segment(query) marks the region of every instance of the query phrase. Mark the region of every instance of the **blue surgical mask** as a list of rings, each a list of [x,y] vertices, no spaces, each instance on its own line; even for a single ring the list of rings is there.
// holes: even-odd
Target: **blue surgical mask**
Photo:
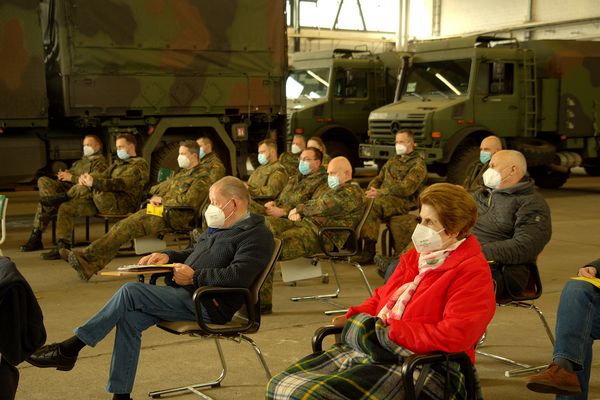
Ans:
[[[117,153],[118,158],[122,160],[126,160],[130,158],[130,156],[126,150],[124,149],[119,149],[118,148]]]
[[[301,160],[299,163],[298,169],[302,175],[307,175],[311,172],[309,163],[306,161]]]
[[[480,154],[480,161],[483,165],[484,164],[488,163],[491,159],[492,154],[488,151],[481,151]]]
[[[335,175],[328,175],[328,185],[331,189],[335,189],[340,185],[339,178]]]
[[[259,153],[258,156],[258,163],[259,161],[260,165],[264,165],[268,164],[268,159],[266,155],[262,153]]]
[[[206,154],[204,149],[201,146],[199,149],[199,158],[203,158]]]

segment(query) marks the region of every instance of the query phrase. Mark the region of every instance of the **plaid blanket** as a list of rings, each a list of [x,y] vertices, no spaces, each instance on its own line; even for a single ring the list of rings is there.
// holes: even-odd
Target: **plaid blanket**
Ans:
[[[365,314],[358,314],[349,319],[343,331],[341,343],[333,345],[330,349],[320,354],[312,354],[300,360],[281,373],[272,378],[268,385],[266,399],[321,399],[325,400],[352,399],[368,399],[372,400],[387,399],[404,399],[404,394],[401,370],[403,358],[413,353],[391,341],[388,336],[388,328],[378,318]],[[419,399],[443,399],[446,376],[449,375],[449,391],[451,399],[465,399],[466,395],[463,376],[457,363],[432,365],[427,373]],[[482,398],[477,378],[478,398]],[[413,379],[419,379],[416,373]]]

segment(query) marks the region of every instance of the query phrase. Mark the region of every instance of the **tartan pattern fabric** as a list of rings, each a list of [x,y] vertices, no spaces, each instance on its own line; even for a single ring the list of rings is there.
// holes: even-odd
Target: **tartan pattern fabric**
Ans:
[[[367,314],[357,314],[349,319],[342,334],[342,341],[321,354],[315,353],[301,359],[273,378],[268,384],[266,398],[275,400],[284,399],[321,399],[325,400],[360,399],[404,399],[404,392],[401,371],[403,358],[413,353],[390,341],[387,334],[388,328],[379,319]],[[457,363],[451,362],[446,368],[446,364],[436,364],[428,371],[419,399],[443,399],[446,376],[449,376],[449,391],[451,399],[466,399],[464,380]],[[478,399],[482,394],[478,389]],[[415,373],[414,380],[418,378]]]

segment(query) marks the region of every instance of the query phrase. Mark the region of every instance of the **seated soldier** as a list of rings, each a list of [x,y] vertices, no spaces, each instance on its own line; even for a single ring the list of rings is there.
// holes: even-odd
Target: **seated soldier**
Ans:
[[[88,173],[96,176],[106,170],[107,166],[107,162],[102,152],[102,141],[95,135],[86,135],[83,140],[83,156],[81,160],[75,161],[69,170],[62,170],[57,173],[57,179],[46,177],[41,177],[37,180],[39,191],[40,201],[37,208],[30,237],[26,243],[19,248],[23,252],[29,252],[43,249],[42,234],[46,227],[56,214],[60,204],[76,196],[76,189],[72,189],[78,182],[80,174]]]
[[[56,368],[63,371],[71,370],[75,365],[80,351],[87,346],[95,346],[116,327],[112,359],[106,391],[113,393],[113,400],[129,399],[133,388],[140,350],[142,332],[162,320],[174,321],[179,320],[196,321],[195,304],[191,296],[199,286],[251,287],[265,267],[273,254],[274,242],[271,234],[264,224],[264,217],[249,213],[247,207],[249,199],[248,191],[243,182],[228,175],[211,186],[209,195],[211,203],[205,215],[210,228],[202,234],[193,247],[182,251],[167,251],[146,256],[140,259],[139,264],[174,264],[174,273],[167,285],[153,285],[136,282],[130,282],[123,285],[101,309],[84,324],[75,330],[75,335],[61,342],[46,345],[37,350],[27,361],[33,365],[43,368]],[[205,323],[227,323],[244,304],[244,295],[237,294],[215,295],[201,304],[202,313]]]
[[[354,227],[358,222],[363,212],[364,193],[358,184],[352,181],[352,166],[345,157],[335,157],[328,165],[328,190],[320,191],[318,195],[298,205],[289,212],[287,219],[279,219],[267,218],[267,225],[276,237],[282,240],[281,260],[288,260],[320,252],[321,248],[318,239],[319,229],[325,226],[333,226]],[[342,248],[349,235],[345,232],[333,234],[327,238],[331,250],[334,245],[338,248]]]
[[[298,167],[299,159],[301,152],[306,149],[306,142],[305,138],[301,135],[294,135],[291,147],[291,151],[287,151],[282,153],[279,158],[279,162],[284,166],[289,177],[294,176],[298,174]]]
[[[210,175],[210,185],[225,176],[226,170],[222,162],[214,151],[214,145],[212,140],[208,137],[204,136],[197,139],[196,141],[199,147],[200,167],[202,169]]]
[[[496,293],[498,300],[506,298],[508,289],[512,293],[520,293],[529,281],[529,264],[533,264],[551,237],[551,219],[550,210],[544,198],[535,190],[533,181],[527,174],[527,166],[525,158],[520,152],[513,150],[501,150],[493,155],[487,170],[483,175],[483,180],[486,187],[473,193],[477,205],[479,218],[472,232],[481,244],[483,253],[489,261],[493,261],[492,274],[497,286]],[[510,286],[505,288],[505,282]]]
[[[502,150],[502,144],[500,140],[497,136],[488,136],[481,141],[480,148],[480,155],[479,160],[474,162],[467,171],[465,180],[463,186],[466,190],[471,192],[479,189],[483,187],[483,175],[487,169],[492,156],[498,151]]]
[[[288,182],[288,174],[278,160],[277,151],[277,143],[272,139],[265,139],[259,143],[258,150],[258,160],[260,165],[250,176],[247,183],[251,198],[250,211],[258,213],[264,213],[264,203],[275,200]]]
[[[323,154],[323,158],[322,165],[326,170],[328,166],[329,161],[330,162],[331,158],[327,153],[325,144],[321,138],[316,136],[312,136],[314,137],[309,138],[307,142],[307,147],[313,147],[318,148]]]
[[[56,246],[49,252],[41,254],[43,258],[47,260],[60,259],[59,249],[65,248],[70,250],[72,233],[74,226],[74,217],[92,216],[99,212],[107,214],[125,214],[137,210],[141,201],[144,189],[148,181],[149,169],[147,161],[136,154],[136,140],[133,135],[125,133],[117,136],[116,145],[118,159],[113,161],[110,167],[100,175],[95,176],[89,173],[85,173],[79,176],[78,183],[73,189],[74,195],[70,200],[61,204],[58,210],[56,228],[58,241]]]
[[[414,149],[414,134],[409,130],[401,130],[396,133],[395,138],[396,157],[390,158],[382,168],[377,177],[369,183],[366,196],[374,199],[373,207],[363,227],[362,234],[364,245],[362,254],[357,257],[356,262],[363,264],[372,264],[381,221],[395,215],[403,215],[416,208],[416,202],[420,191],[424,186],[427,175],[427,168],[424,160]]]
[[[163,215],[152,214],[145,208],[114,224],[108,232],[84,249],[71,251],[67,249],[60,249],[61,257],[70,264],[78,272],[80,279],[86,281],[103,268],[115,257],[121,245],[133,239],[149,235],[157,235],[167,228]],[[192,140],[180,142],[178,161],[181,170],[171,178],[152,187],[149,192],[152,196],[149,200],[149,205],[164,207],[163,214],[169,207],[178,206],[191,206],[196,214],[208,193],[210,178],[206,171],[200,168],[198,160],[198,145]],[[182,227],[189,226],[195,215],[188,211],[176,211],[170,218],[173,225]]]
[[[311,198],[320,190],[326,190],[327,186],[327,174],[325,169],[321,166],[322,154],[317,148],[306,148],[301,154],[297,169],[301,173],[291,176],[286,185],[280,194],[277,200],[268,202],[264,205],[265,210],[264,213],[270,217],[275,218],[287,217],[289,213],[296,205],[304,202]]]

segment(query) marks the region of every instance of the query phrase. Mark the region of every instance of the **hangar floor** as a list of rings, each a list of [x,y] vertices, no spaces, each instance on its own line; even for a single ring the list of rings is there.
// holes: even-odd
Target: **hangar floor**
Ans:
[[[42,261],[39,252],[21,253],[17,249],[28,237],[38,192],[8,192],[8,237],[1,250],[14,260],[33,288],[43,309],[49,342],[60,340],[70,336],[74,327],[82,323],[105,302],[114,291],[125,282],[126,278],[93,277],[89,283],[81,282],[74,271],[63,261]],[[561,190],[542,190],[552,210],[553,234],[539,261],[545,294],[535,303],[544,311],[552,328],[555,324],[556,310],[562,285],[586,262],[600,257],[600,178],[575,174]],[[272,372],[276,373],[310,351],[310,339],[313,331],[331,319],[322,313],[331,305],[314,302],[294,303],[288,300],[290,296],[325,291],[329,288],[318,279],[303,281],[294,287],[285,285],[280,279],[274,285],[274,313],[264,317],[261,329],[253,338],[262,349]],[[140,364],[132,398],[145,398],[150,390],[189,384],[214,378],[218,374],[216,351],[213,342],[175,336],[153,328],[144,333]],[[113,343],[112,334],[96,347],[84,349],[74,369],[69,372],[35,368],[26,363],[19,365],[21,375],[17,398],[25,400],[50,399],[107,399],[111,396],[104,392]],[[551,358],[551,345],[534,313],[525,309],[499,308],[489,327],[484,350],[514,358],[532,365],[546,364]],[[216,399],[264,399],[265,376],[249,346],[227,341],[223,346],[228,365],[229,372],[221,388],[206,391]],[[525,387],[523,378],[505,378],[504,372],[509,366],[479,355],[476,362],[486,399],[547,399],[552,397],[529,392]],[[366,291],[357,274],[351,267],[339,266],[343,288],[338,302],[348,305],[359,303],[366,295]],[[600,399],[600,347],[596,344],[590,398]],[[106,269],[114,269],[119,265],[136,262],[137,257],[118,257]],[[369,281],[374,285],[382,283],[373,266],[366,266]],[[98,222],[92,228],[92,238],[100,236],[102,225]],[[83,224],[76,227],[78,237],[83,235]],[[196,398],[191,393],[177,397],[184,399]],[[50,233],[43,237],[46,245],[50,244]]]

